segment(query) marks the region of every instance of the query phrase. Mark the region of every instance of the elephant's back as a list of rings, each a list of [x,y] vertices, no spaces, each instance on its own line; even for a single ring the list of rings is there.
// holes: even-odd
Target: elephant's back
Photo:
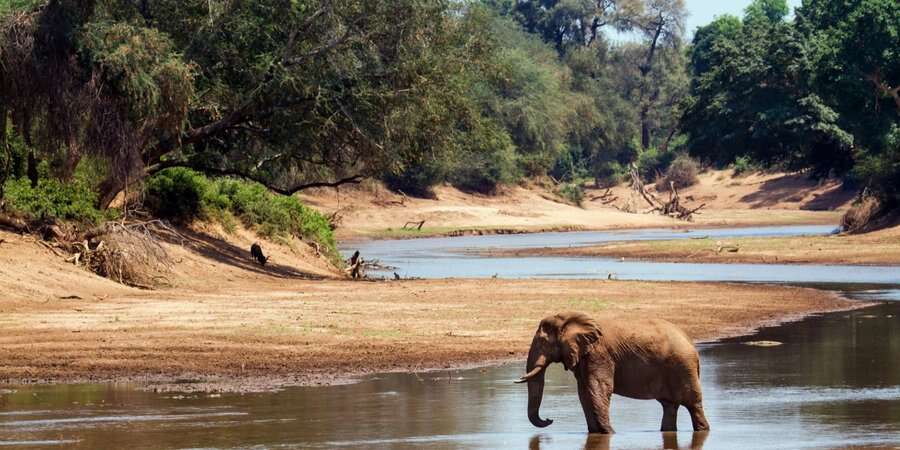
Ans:
[[[603,334],[612,346],[627,351],[645,354],[652,357],[668,359],[672,356],[690,354],[696,355],[696,350],[690,337],[682,330],[671,322],[661,319],[651,318],[627,321],[602,320],[597,321]]]

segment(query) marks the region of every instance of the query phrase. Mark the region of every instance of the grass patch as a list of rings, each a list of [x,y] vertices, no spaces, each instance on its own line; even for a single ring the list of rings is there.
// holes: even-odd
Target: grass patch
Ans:
[[[570,308],[577,309],[599,310],[604,309],[609,307],[609,303],[603,300],[597,299],[582,299],[574,298],[566,301],[566,306]]]

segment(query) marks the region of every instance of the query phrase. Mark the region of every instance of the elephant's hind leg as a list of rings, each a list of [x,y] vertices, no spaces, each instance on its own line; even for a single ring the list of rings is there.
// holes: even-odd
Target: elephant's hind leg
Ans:
[[[659,400],[659,401],[663,408],[663,415],[661,427],[661,431],[665,432],[670,431],[677,431],[677,414],[679,406],[677,403],[665,400]]]
[[[706,431],[710,429],[709,425],[706,419],[702,403],[698,403],[691,405],[685,405],[690,414],[694,431]]]

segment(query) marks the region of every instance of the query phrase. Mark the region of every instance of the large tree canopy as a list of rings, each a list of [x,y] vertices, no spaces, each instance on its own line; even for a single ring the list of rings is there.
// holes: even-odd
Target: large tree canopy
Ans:
[[[129,177],[175,165],[185,165],[210,173],[235,174],[255,179],[287,194],[305,187],[357,179],[402,163],[418,130],[406,126],[407,110],[421,108],[431,101],[442,103],[457,89],[452,79],[474,50],[457,42],[447,4],[439,0],[367,1],[341,0],[271,0],[252,2],[192,0],[98,1],[50,0],[27,10],[5,16],[2,31],[0,106],[12,116],[17,131],[44,154],[57,158],[61,175],[69,174],[85,151],[105,157],[112,169],[103,197],[107,202]],[[442,129],[428,128],[429,139],[439,139]]]

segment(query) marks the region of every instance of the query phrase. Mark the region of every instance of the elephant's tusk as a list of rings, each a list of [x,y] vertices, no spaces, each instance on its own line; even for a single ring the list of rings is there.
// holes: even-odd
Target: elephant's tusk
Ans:
[[[529,372],[518,380],[515,381],[515,383],[523,383],[538,375],[545,368],[542,366],[537,366],[534,368]]]

